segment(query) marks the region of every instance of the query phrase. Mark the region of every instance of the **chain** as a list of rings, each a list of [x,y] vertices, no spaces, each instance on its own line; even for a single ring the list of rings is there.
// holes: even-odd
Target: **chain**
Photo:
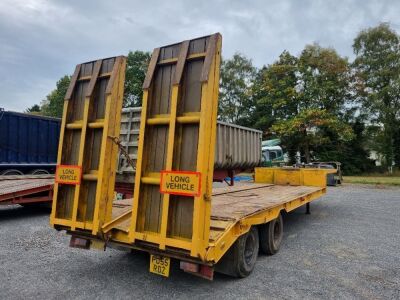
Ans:
[[[132,165],[133,170],[136,170],[135,164],[133,160],[130,157],[128,153],[122,144],[119,138],[115,136],[107,136],[117,145],[121,152],[124,156],[127,162],[131,167]]]

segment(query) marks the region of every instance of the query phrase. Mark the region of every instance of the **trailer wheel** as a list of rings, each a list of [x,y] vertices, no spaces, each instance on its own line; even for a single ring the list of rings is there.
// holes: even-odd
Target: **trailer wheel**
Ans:
[[[36,169],[32,171],[31,170],[30,174],[35,175],[43,175],[50,174],[47,170],[43,169]]]
[[[259,248],[259,238],[258,231],[256,227],[252,227],[249,232],[239,237],[236,241],[215,267],[215,271],[221,273],[231,276],[236,277],[243,278],[248,276],[253,270],[257,259]]]
[[[256,227],[252,227],[249,232],[243,235],[235,242],[234,246],[236,249],[235,253],[237,257],[236,262],[236,276],[242,278],[247,277],[254,269],[258,254],[259,250],[259,236],[258,231]]]
[[[5,170],[0,174],[5,176],[8,175],[22,175],[24,174],[20,171],[16,169],[9,169]]]
[[[265,224],[259,226],[260,244],[260,248],[261,252],[268,255],[272,255],[276,254],[279,250],[282,241],[283,233],[283,219],[280,213],[277,218]]]

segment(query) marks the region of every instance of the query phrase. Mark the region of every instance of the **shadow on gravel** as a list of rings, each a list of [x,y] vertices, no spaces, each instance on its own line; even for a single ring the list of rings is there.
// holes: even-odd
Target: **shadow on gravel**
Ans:
[[[282,214],[284,230],[284,234],[287,231],[292,231],[290,230],[299,226],[304,226],[306,219],[308,219],[312,218],[312,206],[311,209],[311,214],[309,215],[305,214],[305,206],[301,206],[303,207],[298,208],[293,211],[288,213],[283,211]]]
[[[126,254],[109,257],[109,260],[104,260],[99,264],[93,265],[88,269],[84,270],[82,276],[93,276],[89,274],[99,274],[103,270],[108,270],[108,275],[112,276],[112,280],[119,282],[127,281],[128,279],[133,280],[139,275],[141,282],[155,282],[163,288],[172,287],[178,281],[182,283],[184,282],[186,287],[190,289],[193,286],[200,287],[198,286],[210,287],[209,281],[192,275],[180,270],[179,264],[179,260],[175,259],[171,260],[170,277],[175,279],[171,281],[167,281],[162,277],[149,272],[149,254],[141,251],[134,251],[131,253],[127,252]],[[313,217],[313,206],[311,208],[311,215],[305,215],[305,205],[289,213],[283,212],[284,228],[284,244],[288,233],[298,232],[300,228],[307,229],[307,220],[312,221]],[[239,279],[218,273],[214,273],[214,282],[227,283],[236,281]],[[319,210],[317,205],[314,205],[314,211],[316,215]],[[259,259],[267,256],[260,254]],[[101,281],[100,277],[98,280]]]
[[[0,206],[0,223],[7,220],[23,218],[27,218],[39,216],[45,216],[50,214],[50,209],[46,207],[40,206],[23,207],[18,205],[11,205],[7,206]]]
[[[195,285],[197,289],[201,286],[210,287],[210,281],[187,273],[180,269],[180,264],[178,259],[171,259],[170,274],[170,279],[173,278],[173,280],[169,280],[161,276],[149,272],[149,256],[148,252],[136,251],[132,253],[126,252],[125,254],[108,257],[108,260],[104,260],[99,263],[90,266],[90,268],[82,270],[81,267],[74,272],[83,272],[78,276],[91,276],[93,280],[100,282],[104,279],[100,277],[96,279],[97,275],[93,278],[93,274],[102,274],[102,270],[106,270],[110,280],[121,283],[122,286],[129,289],[128,285],[132,285],[132,282],[139,282],[145,286],[152,285],[159,286],[160,290],[165,288],[177,290],[176,282],[180,282],[186,286],[178,289],[189,290]],[[218,273],[214,273],[214,282],[231,282],[239,279]]]

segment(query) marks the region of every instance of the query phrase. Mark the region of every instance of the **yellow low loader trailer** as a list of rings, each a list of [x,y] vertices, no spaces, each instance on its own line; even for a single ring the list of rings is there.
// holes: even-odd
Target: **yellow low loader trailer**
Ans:
[[[150,271],[168,277],[171,258],[180,260],[180,267],[185,271],[211,280],[215,271],[238,277],[248,276],[254,268],[259,252],[271,255],[278,251],[282,240],[283,224],[281,215],[283,211],[289,212],[318,198],[326,192],[326,174],[333,170],[303,169],[255,168],[254,182],[213,189],[213,172],[216,136],[220,61],[222,37],[219,33],[154,49],[143,86],[143,96],[135,181],[133,199],[114,200],[114,189],[118,147],[119,126],[121,114],[126,58],[121,56],[99,60],[78,65],[73,76],[65,99],[52,211],[50,222],[52,226],[71,235],[70,247],[105,249],[111,247],[142,250],[150,253]]]

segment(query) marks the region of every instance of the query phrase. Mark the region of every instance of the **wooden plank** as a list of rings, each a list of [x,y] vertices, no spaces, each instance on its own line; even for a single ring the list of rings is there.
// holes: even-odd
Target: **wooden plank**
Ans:
[[[86,92],[86,97],[91,98],[94,90],[94,88],[98,79],[102,62],[102,60],[97,60],[94,67],[93,73],[90,80],[89,85]]]
[[[234,186],[230,186],[215,188],[213,188],[212,193],[213,197],[214,196],[231,193],[244,191],[246,190],[250,190],[267,187],[272,186],[273,184],[253,183],[248,183],[244,184],[236,182]]]
[[[109,58],[90,62],[79,65],[79,72],[75,72],[75,78],[84,78],[91,77],[90,81],[86,80],[76,80],[69,86],[71,98],[65,101],[61,133],[68,127],[77,127],[72,130],[67,130],[60,142],[58,164],[81,165],[84,176],[80,186],[55,185],[53,208],[51,219],[51,224],[64,226],[68,223],[71,231],[77,228],[92,230],[92,234],[97,234],[100,224],[106,221],[107,215],[111,215],[111,210],[107,203],[111,193],[108,189],[112,189],[115,175],[116,146],[107,136],[115,134],[119,127],[119,115],[122,107],[123,89],[125,70],[125,58],[121,56],[116,58]]]
[[[271,209],[275,207],[306,196],[311,193],[313,193],[321,190],[322,188],[318,187],[302,186],[285,186],[271,185],[273,186],[260,187],[253,189],[248,189],[241,191],[235,191],[231,193],[220,194],[213,196],[212,205],[212,210],[211,215],[213,219],[225,219],[238,220],[256,213],[263,210]]]
[[[201,75],[200,81],[203,82],[207,82],[209,77],[212,62],[214,58],[216,48],[217,44],[217,41],[219,34],[215,34],[210,37],[208,45],[205,59]]]
[[[115,85],[115,80],[117,79],[119,70],[121,65],[121,62],[123,58],[120,56],[118,57],[117,57],[113,67],[111,76],[106,88],[106,94],[110,94]]]
[[[202,103],[202,83],[200,79],[207,47],[210,37],[205,37],[159,48],[154,50],[144,85],[143,109],[147,110],[142,116],[139,143],[146,151],[138,154],[135,187],[129,241],[134,242],[135,238],[140,239],[143,233],[152,233],[159,238],[158,243],[161,250],[168,245],[168,240],[182,239],[191,240],[194,226],[193,218],[203,218],[199,216],[193,216],[194,208],[194,197],[186,197],[170,195],[160,195],[159,187],[153,184],[158,182],[160,170],[176,170],[195,171],[197,166],[199,140],[210,138],[210,129],[205,131],[205,135],[201,137],[199,133],[199,126],[205,126],[213,117],[208,113],[216,111],[217,96],[214,92],[216,81],[212,81],[208,86],[207,94]],[[214,58],[216,53],[211,53],[211,63],[209,71],[213,73],[210,78],[216,79],[215,70],[219,71],[219,65]],[[208,154],[203,159],[202,171],[206,171],[208,167]],[[201,151],[209,151],[209,148]]]
[[[173,85],[179,85],[181,81],[182,76],[188,52],[190,41],[188,40],[183,42],[182,41],[181,47],[178,58],[177,65],[175,72],[174,80],[173,81]]]
[[[157,64],[160,52],[160,48],[155,48],[153,51],[149,65],[143,85],[143,89],[147,89],[150,87],[153,77]]]
[[[94,87],[97,82],[97,79],[101,68],[102,60],[95,61],[94,71],[90,63],[91,75],[91,79],[89,83],[86,87],[86,93],[82,92],[82,97],[85,93],[84,102],[84,106],[82,120],[82,125],[80,133],[80,137],[78,159],[77,165],[82,166],[84,162],[85,149],[86,143],[86,136],[87,128],[89,117],[90,103],[92,99],[92,95]],[[81,206],[84,205],[83,211],[86,212],[86,205],[85,196],[81,201],[81,190],[82,184],[75,186],[74,197],[72,211],[72,223],[71,230],[76,230],[76,223],[78,215],[78,211],[82,212]],[[86,190],[83,190],[83,194],[85,194]],[[88,67],[88,64],[84,65]]]
[[[164,170],[172,170],[173,162],[173,158],[175,143],[175,131],[177,112],[177,106],[179,91],[179,86],[184,68],[189,46],[189,41],[184,41],[181,45],[174,77],[172,90],[170,114],[170,121],[168,131],[168,145],[167,150],[166,161]],[[169,206],[170,194],[164,194],[163,197],[161,223],[161,238],[165,239],[167,235],[167,228],[169,212]],[[165,250],[165,242],[160,242],[160,249]]]
[[[64,99],[66,100],[70,100],[72,96],[72,94],[75,88],[77,80],[78,77],[81,69],[81,64],[78,64],[76,67],[70,82],[70,84],[68,88]]]
[[[53,189],[54,179],[17,179],[13,180],[9,179],[10,180],[0,181],[0,201],[3,201],[17,197],[25,196],[30,194],[37,193],[40,188],[40,191],[49,190]]]

